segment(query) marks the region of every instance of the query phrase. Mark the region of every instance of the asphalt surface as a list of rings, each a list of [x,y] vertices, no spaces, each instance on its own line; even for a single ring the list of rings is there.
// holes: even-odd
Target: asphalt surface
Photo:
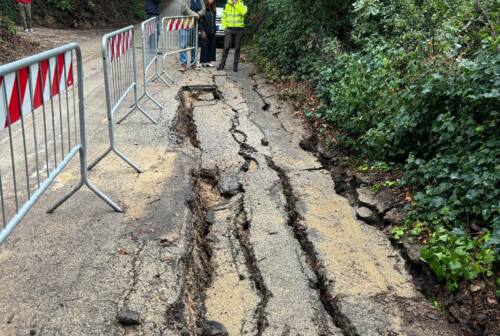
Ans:
[[[250,62],[242,62],[240,72],[190,70],[185,74],[178,73],[176,58],[168,58],[167,67],[176,84],[169,88],[160,82],[151,83],[151,93],[165,107],[161,111],[149,102],[143,105],[159,122],[156,126],[137,113],[115,128],[118,147],[146,171],[140,175],[112,154],[90,172],[90,179],[126,210],[123,214],[115,212],[89,191],[80,191],[52,215],[44,211],[78,182],[78,162],[71,163],[0,249],[0,335],[393,335],[460,335],[416,289],[401,257],[381,232],[357,219],[348,201],[335,193],[333,180],[314,155],[300,148],[300,141],[309,135],[301,120],[295,118],[293,107],[279,99],[276,91]],[[108,145],[99,33],[40,30],[40,37],[76,40],[81,44],[84,58],[86,119],[90,159],[97,157]],[[179,14],[176,0],[167,6],[166,14]],[[0,170],[8,167],[10,158],[1,153]],[[137,325],[123,325],[127,316]],[[132,102],[128,98],[119,114]],[[138,69],[143,69],[140,56],[137,61]]]

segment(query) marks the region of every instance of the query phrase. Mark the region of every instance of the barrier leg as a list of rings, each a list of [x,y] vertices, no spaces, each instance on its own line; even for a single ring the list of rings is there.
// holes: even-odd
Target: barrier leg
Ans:
[[[87,171],[81,171],[82,176],[80,181],[78,185],[74,188],[60,200],[52,207],[46,213],[52,213],[56,210],[70,198],[85,185],[112,208],[117,212],[124,212],[121,208],[108,197],[98,189],[88,180],[88,176]],[[84,149],[80,149],[80,159],[83,163],[83,158],[85,154],[83,153]],[[83,169],[84,164],[81,162],[81,166]]]
[[[131,167],[139,173],[143,173],[144,172],[139,166],[134,163],[123,154],[115,148],[110,147],[107,151],[97,158],[88,168],[89,172],[91,170],[110,153],[113,152],[129,165]]]
[[[92,191],[105,202],[117,212],[123,213],[123,209],[122,209],[108,197],[103,193],[96,187],[87,179],[87,181],[85,181],[86,186]]]
[[[156,80],[156,79],[160,79],[163,82],[168,86],[170,87],[170,86],[159,74],[155,74],[152,78],[148,80],[145,77],[147,76],[144,76],[144,89],[143,93],[137,100],[138,104],[143,98],[147,98],[150,100],[161,110],[163,110],[163,106],[155,99],[150,95],[147,89],[147,84]],[[129,108],[134,108],[134,104],[133,104],[129,106],[131,107]]]
[[[138,100],[139,103],[143,98],[147,98],[153,102],[160,110],[163,110],[163,106],[154,98],[146,91],[145,91]],[[134,105],[130,106],[133,107]]]
[[[108,197],[98,189],[89,181],[82,182],[59,201],[51,208],[46,212],[50,214],[56,210],[72,196],[85,185],[112,208],[117,212],[123,212],[123,209],[122,209]]]
[[[117,149],[113,149],[113,150],[116,154],[119,157],[124,161],[127,163],[139,173],[143,173],[143,170],[136,165],[123,154],[118,150]]]
[[[160,74],[159,75],[160,78],[162,78],[162,81],[168,85],[169,87],[176,84],[175,80],[171,77],[169,76],[165,70],[165,63],[167,55],[164,55],[162,58],[162,63],[161,68],[162,70]],[[165,78],[161,77],[164,76]]]
[[[153,97],[147,92],[145,92],[145,96],[148,98],[156,105],[162,110],[163,110],[163,106]]]
[[[127,114],[120,119],[117,123],[118,124],[122,123],[131,113],[137,109],[138,110],[145,116],[154,124],[157,124],[157,121],[146,112],[143,108],[138,105],[135,105]],[[157,105],[162,109],[161,105],[160,105],[148,94],[145,95],[150,99]]]
[[[88,170],[90,171],[91,170],[103,159],[112,151],[112,150],[111,146],[110,148],[95,160],[88,166]]]
[[[71,197],[79,190],[81,189],[81,188],[85,183],[83,176],[82,178],[78,185],[74,188],[60,200],[52,207],[48,210],[47,209],[47,213],[51,214]]]

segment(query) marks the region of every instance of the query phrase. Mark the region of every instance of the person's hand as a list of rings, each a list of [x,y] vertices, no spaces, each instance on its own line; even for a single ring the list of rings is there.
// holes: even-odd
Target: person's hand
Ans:
[[[195,13],[196,19],[199,20],[200,18],[200,14],[199,13]]]

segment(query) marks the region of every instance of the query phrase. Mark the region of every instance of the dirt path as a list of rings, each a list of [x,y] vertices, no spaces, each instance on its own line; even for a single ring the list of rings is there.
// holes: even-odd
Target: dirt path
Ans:
[[[91,171],[91,179],[126,209],[124,214],[113,213],[89,192],[81,192],[53,215],[44,214],[45,209],[76,183],[78,176],[77,163],[72,164],[0,249],[0,335],[284,335],[460,335],[416,289],[401,257],[380,231],[357,220],[354,210],[344,198],[336,194],[332,177],[314,156],[300,148],[300,141],[309,135],[301,121],[292,117],[294,110],[287,103],[277,100],[275,91],[251,64],[244,63],[239,73],[190,71],[185,75],[170,71],[178,83],[170,88],[156,82],[151,90],[164,107],[163,111],[145,105],[160,122],[154,126],[138,114],[116,128],[120,148],[145,169],[146,173],[138,174],[112,156]],[[67,32],[39,29],[39,41],[80,41],[84,55],[87,124],[91,159],[105,150],[107,145],[100,49],[100,32]],[[123,326],[116,318],[124,308],[139,313],[139,326]],[[173,58],[168,62],[170,69],[177,69]],[[9,164],[2,156],[0,167]]]

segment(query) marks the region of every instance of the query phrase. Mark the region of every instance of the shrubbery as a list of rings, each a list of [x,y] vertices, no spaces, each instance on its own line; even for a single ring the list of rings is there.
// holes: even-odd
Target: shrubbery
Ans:
[[[320,102],[318,109],[307,113],[327,120],[340,132],[339,140],[357,155],[367,160],[384,161],[399,165],[404,171],[403,183],[411,185],[416,190],[407,221],[408,229],[420,227],[419,234],[426,236],[422,257],[430,266],[453,290],[461,278],[472,279],[481,275],[490,275],[494,264],[499,261],[498,245],[500,241],[500,137],[499,118],[500,104],[499,2],[494,0],[473,1],[465,0],[372,0],[338,1],[260,0],[253,5],[254,54],[270,63],[280,74],[312,82]]]
[[[41,25],[59,26],[67,28],[74,27],[82,27],[87,28],[99,26],[103,26],[125,24],[129,24],[135,20],[144,18],[144,0],[113,0],[107,1],[85,0],[48,0],[46,1],[33,1],[32,10],[35,22]],[[0,1],[0,17],[3,16],[20,23],[20,17],[15,0],[8,0],[6,1]]]

